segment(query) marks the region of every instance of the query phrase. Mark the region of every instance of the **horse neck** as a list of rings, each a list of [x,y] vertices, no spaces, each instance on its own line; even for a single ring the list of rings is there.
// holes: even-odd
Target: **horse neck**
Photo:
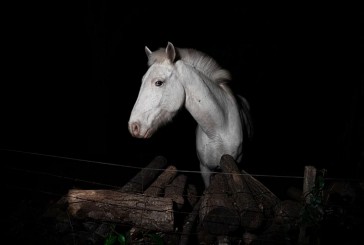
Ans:
[[[226,96],[228,92],[212,81],[197,72],[189,72],[188,75],[183,77],[182,82],[186,95],[185,107],[193,117],[205,133],[209,136],[216,135],[217,131],[227,128],[226,127],[229,110],[231,96]]]

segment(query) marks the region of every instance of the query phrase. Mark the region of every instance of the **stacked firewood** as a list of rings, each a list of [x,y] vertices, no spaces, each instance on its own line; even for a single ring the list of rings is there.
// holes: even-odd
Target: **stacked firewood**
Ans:
[[[105,189],[93,190],[77,189],[73,189],[69,191],[67,196],[68,212],[72,217],[83,220],[91,219],[101,222],[100,227],[105,227],[107,223],[117,223],[126,225],[130,227],[129,236],[131,240],[138,239],[138,234],[147,231],[155,231],[167,233],[172,233],[182,228],[182,225],[176,223],[177,213],[187,206],[192,207],[197,203],[199,197],[195,186],[187,183],[187,176],[183,174],[179,174],[176,167],[172,165],[167,165],[167,160],[162,156],[157,156],[152,161],[121,188],[113,190]],[[186,217],[184,228],[185,233],[189,233],[191,230],[196,217]]]
[[[130,236],[135,237],[139,230],[150,230],[168,233],[174,232],[180,234],[180,244],[186,244],[191,240],[190,233],[197,233],[197,239],[201,242],[208,242],[218,239],[227,239],[228,236],[237,232],[244,232],[245,243],[252,241],[260,234],[271,226],[276,215],[282,206],[280,200],[259,181],[244,171],[239,170],[233,158],[229,154],[221,157],[221,173],[217,173],[212,177],[211,184],[204,192],[201,198],[197,197],[196,187],[187,184],[187,176],[179,173],[175,166],[169,165],[164,157],[158,156],[119,190],[84,190],[76,189],[70,190],[67,196],[68,212],[74,217],[81,219],[91,219],[103,222],[121,223],[130,226]],[[192,209],[183,218],[183,224],[177,224],[176,217],[185,205],[186,201]],[[196,231],[193,231],[197,222]]]

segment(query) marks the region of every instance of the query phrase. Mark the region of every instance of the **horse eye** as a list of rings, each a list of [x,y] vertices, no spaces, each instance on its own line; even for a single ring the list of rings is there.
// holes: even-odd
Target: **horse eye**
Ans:
[[[155,82],[155,86],[159,86],[163,85],[163,81],[158,80]]]

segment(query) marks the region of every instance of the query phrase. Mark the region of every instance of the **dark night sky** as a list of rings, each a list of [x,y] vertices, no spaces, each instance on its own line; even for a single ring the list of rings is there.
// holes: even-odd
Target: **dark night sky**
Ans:
[[[345,12],[341,10],[276,10],[242,9],[235,6],[222,6],[202,11],[189,7],[185,7],[161,10],[157,7],[124,7],[123,3],[105,4],[89,2],[88,6],[24,6],[13,9],[6,28],[7,52],[5,69],[2,110],[1,148],[11,149],[117,162],[145,163],[158,154],[164,155],[181,168],[188,169],[196,168],[198,164],[189,165],[185,163],[195,161],[194,137],[195,123],[185,110],[150,140],[144,141],[131,138],[127,128],[127,122],[138,92],[142,76],[147,69],[144,45],[153,50],[166,45],[169,40],[176,46],[194,48],[211,55],[225,68],[231,71],[233,78],[231,85],[234,91],[246,97],[251,105],[256,135],[246,148],[245,169],[254,173],[269,174],[302,174],[303,166],[310,164],[335,170],[344,175],[352,175],[357,169],[363,139],[363,77],[362,73],[363,59],[363,20],[359,12]]]

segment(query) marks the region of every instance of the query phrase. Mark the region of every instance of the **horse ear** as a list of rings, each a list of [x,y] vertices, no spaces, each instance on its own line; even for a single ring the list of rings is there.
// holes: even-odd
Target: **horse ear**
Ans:
[[[145,52],[148,58],[149,58],[149,57],[152,53],[152,52],[146,45],[145,47]]]
[[[169,58],[172,63],[174,62],[176,55],[176,53],[174,45],[170,42],[168,42],[168,44],[166,48],[167,57]]]

